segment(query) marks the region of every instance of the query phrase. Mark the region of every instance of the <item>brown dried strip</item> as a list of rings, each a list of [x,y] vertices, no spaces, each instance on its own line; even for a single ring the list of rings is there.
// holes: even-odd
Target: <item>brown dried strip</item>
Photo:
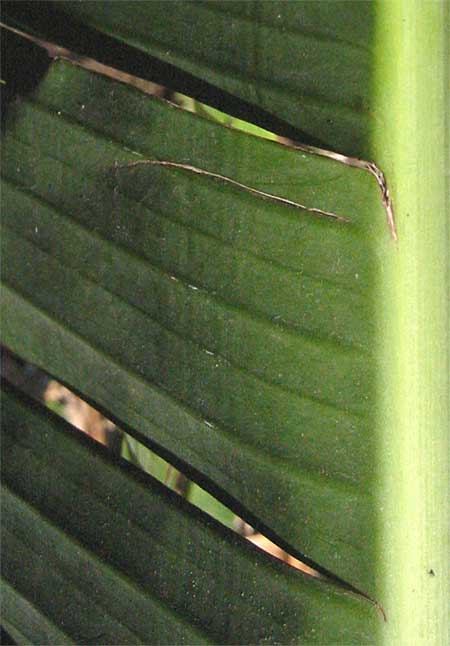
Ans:
[[[393,204],[389,191],[384,173],[377,167],[375,163],[348,156],[331,151],[299,143],[295,141],[285,138],[279,138],[280,143],[302,151],[335,160],[346,165],[361,169],[370,172],[375,178],[380,189],[382,203],[386,213],[387,222],[391,236],[394,241],[398,241],[398,236],[395,221]]]
[[[292,200],[266,192],[244,184],[223,175],[202,169],[192,165],[176,162],[164,160],[138,160],[122,165],[117,164],[114,168],[130,168],[142,165],[149,165],[162,166],[180,169],[192,172],[201,175],[217,179],[233,185],[252,194],[262,198],[306,211],[321,216],[327,217],[342,222],[349,223],[349,218],[335,213],[312,207],[308,207]]]

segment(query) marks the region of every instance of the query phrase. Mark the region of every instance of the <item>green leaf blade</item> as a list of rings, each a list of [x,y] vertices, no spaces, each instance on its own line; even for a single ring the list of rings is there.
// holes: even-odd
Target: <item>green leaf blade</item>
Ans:
[[[155,481],[121,462],[111,462],[106,452],[50,413],[7,387],[2,398],[4,405],[2,526],[3,576],[15,596],[27,598],[33,610],[64,628],[70,640],[113,643],[229,643],[241,639],[246,643],[320,643],[331,615],[352,607],[354,622],[350,631],[345,627],[341,637],[365,641],[365,623],[374,611],[367,603],[292,570],[263,554],[232,532],[226,530]],[[12,611],[5,620],[18,622],[18,629],[28,626],[27,618]],[[321,630],[313,629],[318,619],[317,611],[324,618]],[[303,619],[300,607],[316,608]]]
[[[375,526],[371,486],[374,476],[372,421],[373,398],[372,319],[376,296],[376,244],[391,244],[376,181],[362,170],[235,132],[149,98],[125,86],[59,62],[37,93],[37,102],[22,103],[5,145],[3,171],[8,206],[4,220],[3,280],[8,307],[3,319],[4,341],[18,353],[41,366],[101,406],[142,440],[173,454],[207,480],[208,486],[254,516],[257,522],[292,549],[370,593]],[[273,203],[222,180],[181,169],[142,165],[134,168],[116,167],[134,158],[128,147],[142,155],[185,163],[224,176],[260,190],[276,192],[314,207],[344,209],[351,223],[338,222],[303,209]],[[247,151],[239,162],[232,149],[241,142]],[[166,136],[183,128],[183,141]],[[349,303],[362,316],[349,316]],[[49,126],[54,129],[54,140],[45,136]],[[31,319],[35,325],[31,338],[27,330]],[[353,202],[354,192],[366,197]],[[108,109],[113,119],[102,118]]]
[[[305,133],[322,141],[324,146],[351,155],[364,157],[367,152],[366,144],[372,119],[370,96],[375,13],[374,5],[366,2],[348,2],[340,5],[337,13],[335,2],[203,2],[197,3],[173,2],[169,13],[165,2],[135,3],[123,2],[112,5],[107,2],[76,3],[70,1],[58,3],[68,14],[95,28],[196,76],[277,116]],[[192,38],[192,25],[201,26]]]

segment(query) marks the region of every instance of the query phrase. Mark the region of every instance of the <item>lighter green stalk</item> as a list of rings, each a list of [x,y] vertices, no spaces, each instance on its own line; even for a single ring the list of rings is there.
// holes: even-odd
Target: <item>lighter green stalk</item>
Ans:
[[[398,229],[398,243],[383,252],[379,317],[380,345],[380,408],[377,422],[380,441],[379,508],[380,546],[377,570],[379,597],[388,617],[380,642],[389,646],[446,645],[450,642],[448,631],[450,570],[449,565],[449,326],[448,307],[449,285],[449,213],[448,181],[449,165],[448,116],[450,80],[448,76],[449,3],[421,0],[379,1],[375,58],[376,62],[374,89],[376,126],[373,133],[374,160],[385,172],[393,199]]]

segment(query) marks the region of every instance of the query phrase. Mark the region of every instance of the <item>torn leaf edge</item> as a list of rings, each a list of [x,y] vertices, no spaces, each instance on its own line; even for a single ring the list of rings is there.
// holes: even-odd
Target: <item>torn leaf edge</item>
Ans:
[[[279,137],[279,141],[275,142],[293,149],[331,159],[337,162],[369,172],[375,178],[381,193],[381,201],[386,214],[387,225],[392,239],[397,242],[398,234],[395,219],[393,203],[384,173],[375,163],[317,147],[308,145],[283,137]],[[86,56],[80,55],[65,48],[27,33],[4,23],[0,21],[0,27],[4,28],[35,43],[46,50],[49,56],[54,59],[61,58],[90,71],[127,83],[126,79],[133,76],[99,62]],[[148,160],[142,160],[133,164],[150,163],[181,168],[199,174],[217,178],[230,183],[244,190],[269,200],[279,202],[323,216],[329,217],[342,222],[349,222],[348,218],[331,212],[312,207],[307,207],[291,200],[258,190],[240,183],[230,178],[186,164],[166,161]],[[161,100],[177,108],[185,111],[185,109],[163,98],[157,97]],[[161,89],[165,87],[151,82],[154,86]],[[150,82],[135,76],[138,81]],[[137,88],[146,93],[151,94],[141,88]],[[223,127],[232,128],[224,123]]]

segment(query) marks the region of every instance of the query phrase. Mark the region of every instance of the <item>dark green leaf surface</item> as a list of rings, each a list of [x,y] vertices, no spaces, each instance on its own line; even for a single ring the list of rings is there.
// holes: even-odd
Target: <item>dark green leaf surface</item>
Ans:
[[[368,593],[373,593],[372,558],[377,545],[375,504],[371,492],[377,469],[374,429],[376,333],[373,325],[377,294],[377,246],[391,244],[376,182],[369,174],[343,164],[238,133],[148,97],[131,88],[60,62],[55,65],[33,101],[21,102],[10,124],[3,148],[3,341],[20,355],[41,366],[101,406],[145,442],[155,443],[197,471],[232,501],[238,501],[268,533]],[[181,162],[319,209],[345,214],[346,223],[261,198],[223,180],[185,170],[144,165],[124,169],[120,164],[146,158]]]
[[[107,452],[50,412],[6,387],[2,394],[2,487],[2,620],[21,643],[64,644],[68,643],[143,644],[324,643],[332,634],[337,643],[370,643],[369,627],[375,611],[366,602],[299,573],[269,557],[232,532],[225,529],[155,481],[121,461],[111,461]],[[344,614],[349,620],[339,621]]]
[[[374,118],[370,99],[376,3],[360,1],[340,2],[324,0],[317,2],[297,0],[293,2],[280,1],[262,2],[258,0],[189,2],[184,1],[120,2],[99,1],[75,2],[69,0],[56,5],[91,26],[192,74],[266,110],[306,133],[321,140],[324,145],[346,154],[365,157],[368,153],[370,123]]]

